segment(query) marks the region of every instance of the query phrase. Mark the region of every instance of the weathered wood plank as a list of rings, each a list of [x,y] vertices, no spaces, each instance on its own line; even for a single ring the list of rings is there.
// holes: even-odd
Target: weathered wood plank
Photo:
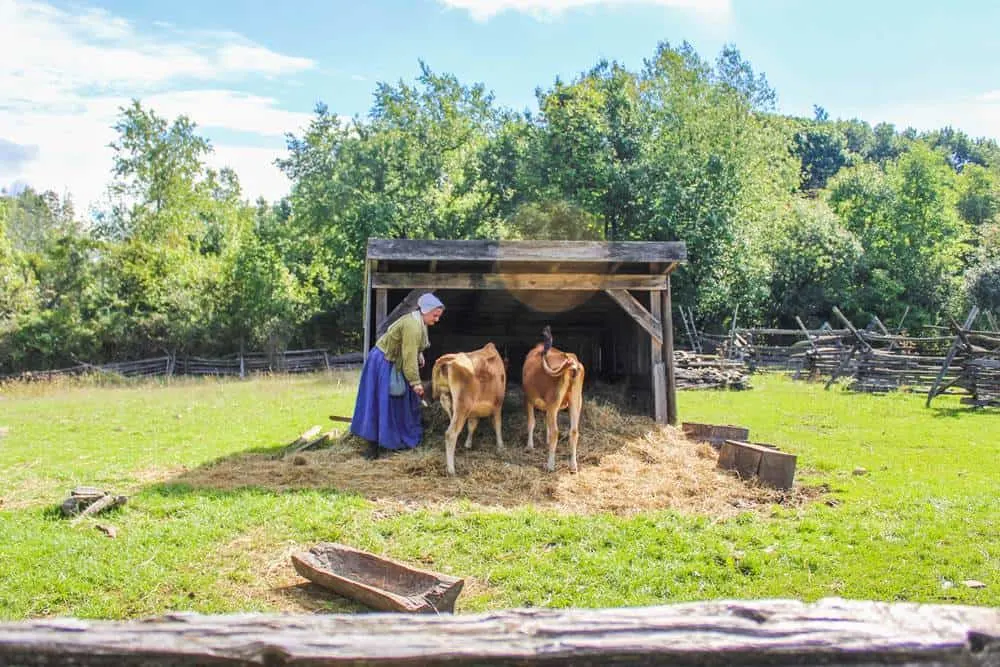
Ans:
[[[370,260],[457,261],[514,261],[607,262],[612,263],[649,262],[674,263],[687,262],[686,246],[685,242],[624,242],[447,240],[382,239],[370,238],[368,242],[367,255]]]
[[[365,265],[364,282],[365,288],[363,300],[363,316],[364,320],[363,329],[363,357],[366,361],[370,347],[373,345],[371,323],[371,315],[372,265],[372,261],[366,261]]]
[[[375,323],[376,331],[383,325],[387,317],[388,308],[387,306],[388,300],[387,290],[383,289],[376,289],[375,316]]]
[[[797,457],[779,450],[771,445],[760,443],[751,443],[734,440],[725,440],[720,450],[717,468],[736,471],[742,479],[757,479],[761,482],[778,489],[787,490],[792,488]]]
[[[851,601],[833,598],[809,604],[789,600],[719,601],[641,608],[546,610],[512,610],[465,616],[444,616],[393,614],[331,615],[244,615],[210,616],[179,614],[133,622],[52,619],[0,624],[0,663],[37,667],[63,663],[81,666],[306,665],[313,667],[340,665],[643,665],[869,665],[886,664],[920,666],[943,665],[996,666],[1000,657],[1000,608]]]
[[[667,424],[676,425],[678,420],[678,412],[676,396],[676,390],[677,386],[675,368],[673,327],[672,322],[672,306],[671,283],[670,275],[668,273],[666,288],[659,293],[662,315],[661,319],[662,353],[666,366],[665,370],[667,389],[666,399],[667,417]],[[653,298],[657,297],[654,293]]]
[[[653,417],[659,423],[667,423],[666,396],[666,370],[664,362],[662,341],[651,336],[650,345],[651,384],[653,388]],[[653,319],[661,322],[661,304],[658,293],[650,293],[650,314]],[[650,269],[653,272],[655,264],[651,264]]]
[[[568,290],[591,291],[607,289],[659,290],[666,285],[666,275],[653,275],[570,273],[549,274],[545,273],[428,273],[378,272],[373,275],[373,288],[404,289],[424,288],[429,289],[455,289],[538,290]]]
[[[652,336],[655,341],[662,345],[662,326],[660,321],[653,318],[649,311],[625,289],[605,289],[606,293],[617,303],[621,306],[630,317]]]
[[[735,425],[726,425],[708,424],[693,422],[682,422],[682,429],[687,437],[692,440],[709,442],[718,450],[726,440],[746,441],[749,437],[749,428]]]

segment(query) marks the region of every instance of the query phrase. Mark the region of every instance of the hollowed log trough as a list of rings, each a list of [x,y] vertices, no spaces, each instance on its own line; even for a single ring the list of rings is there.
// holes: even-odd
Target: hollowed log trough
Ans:
[[[305,578],[344,597],[357,601],[375,610],[400,612],[423,613],[453,612],[456,600],[464,584],[464,579],[415,568],[403,563],[337,543],[320,543],[308,551],[292,554],[292,560],[296,571]]]

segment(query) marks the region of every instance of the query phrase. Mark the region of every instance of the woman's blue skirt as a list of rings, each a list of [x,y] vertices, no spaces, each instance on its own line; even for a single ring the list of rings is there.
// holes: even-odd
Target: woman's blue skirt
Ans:
[[[366,440],[377,442],[380,447],[395,450],[417,447],[421,439],[423,427],[421,422],[420,399],[410,386],[402,397],[390,397],[390,376],[393,366],[379,347],[372,347],[363,367],[350,431]]]

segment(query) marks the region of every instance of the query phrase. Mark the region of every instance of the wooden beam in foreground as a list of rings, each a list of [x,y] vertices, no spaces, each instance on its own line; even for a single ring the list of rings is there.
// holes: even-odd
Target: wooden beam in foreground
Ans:
[[[481,289],[526,290],[569,290],[592,291],[612,289],[658,290],[666,287],[666,275],[598,274],[588,273],[434,273],[377,272],[372,277],[372,287],[376,289]]]
[[[650,665],[894,665],[925,666],[951,664],[969,666],[996,665],[1000,650],[1000,608],[858,601],[829,598],[810,604],[789,600],[695,602],[668,606],[600,609],[524,609],[455,616],[392,613],[284,615],[248,614],[215,616],[181,613],[133,622],[52,618],[0,624],[0,663],[30,666],[69,664],[80,666],[308,665],[314,667],[341,665],[586,665],[609,664]]]

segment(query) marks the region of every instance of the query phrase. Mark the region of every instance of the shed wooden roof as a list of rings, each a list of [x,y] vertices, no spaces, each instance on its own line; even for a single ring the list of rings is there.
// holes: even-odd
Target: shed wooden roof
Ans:
[[[627,242],[448,240],[381,239],[371,238],[368,243],[367,255],[369,260],[386,261],[505,261],[528,262],[641,263],[685,263],[687,259],[686,244],[682,242]]]

